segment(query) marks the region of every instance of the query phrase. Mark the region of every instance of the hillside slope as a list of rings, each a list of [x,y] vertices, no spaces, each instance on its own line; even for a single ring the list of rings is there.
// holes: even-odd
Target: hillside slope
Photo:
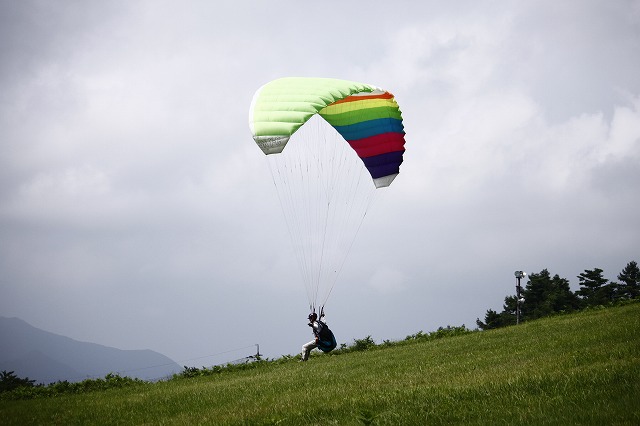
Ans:
[[[7,424],[40,424],[54,422],[69,424],[264,424],[296,425],[303,424],[513,424],[640,424],[640,303],[544,319],[507,328],[430,341],[406,341],[395,345],[335,356],[319,355],[305,363],[285,359],[251,365],[245,368],[202,377],[180,379],[103,392],[21,401],[0,401],[0,414]]]

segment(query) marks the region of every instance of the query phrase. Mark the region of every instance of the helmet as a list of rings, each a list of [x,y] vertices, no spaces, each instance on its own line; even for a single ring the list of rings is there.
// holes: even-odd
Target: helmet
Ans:
[[[309,314],[308,317],[309,320],[317,318],[317,314],[314,312],[313,312]]]

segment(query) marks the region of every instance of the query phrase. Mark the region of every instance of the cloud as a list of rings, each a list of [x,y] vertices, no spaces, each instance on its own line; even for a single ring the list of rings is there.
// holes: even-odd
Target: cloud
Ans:
[[[401,292],[405,288],[404,284],[406,280],[405,275],[400,271],[383,266],[375,270],[369,279],[368,285],[376,291],[382,294]]]
[[[402,110],[407,136],[405,162],[393,186],[378,192],[330,300],[332,326],[344,341],[371,333],[383,339],[456,323],[472,324],[488,308],[498,309],[511,288],[514,269],[536,272],[544,268],[571,279],[586,268],[599,267],[614,276],[638,251],[637,219],[640,122],[638,63],[639,5],[638,1],[486,4],[400,3],[391,9],[379,2],[342,4],[339,14],[325,4],[272,3],[138,2],[55,4],[25,1],[0,5],[0,237],[0,312],[69,336],[125,348],[149,347],[180,359],[216,352],[200,336],[207,336],[231,349],[264,340],[260,321],[284,330],[262,349],[271,356],[296,351],[307,338],[305,298],[267,162],[250,138],[246,115],[253,91],[271,79],[288,75],[337,77],[373,83],[394,92]],[[370,309],[380,312],[376,331],[352,320]],[[287,320],[302,317],[300,328]]]

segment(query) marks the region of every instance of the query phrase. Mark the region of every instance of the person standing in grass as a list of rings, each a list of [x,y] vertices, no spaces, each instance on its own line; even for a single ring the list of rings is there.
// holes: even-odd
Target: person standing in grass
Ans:
[[[312,312],[308,317],[309,322],[308,324],[312,329],[315,339],[307,343],[302,346],[302,350],[301,361],[307,361],[311,352],[314,348],[318,348],[324,352],[327,353],[334,349],[337,345],[335,337],[332,332],[324,321],[324,312],[321,310],[321,315],[319,320],[316,313]]]

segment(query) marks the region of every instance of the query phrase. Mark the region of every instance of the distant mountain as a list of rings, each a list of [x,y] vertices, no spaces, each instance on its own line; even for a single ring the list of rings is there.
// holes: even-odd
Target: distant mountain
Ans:
[[[0,317],[0,371],[14,371],[16,376],[31,379],[44,384],[66,380],[73,382],[91,378],[102,378],[110,373],[146,380],[160,379],[183,370],[178,364],[162,354],[149,350],[122,350],[93,343],[83,342],[38,329],[17,318]]]

